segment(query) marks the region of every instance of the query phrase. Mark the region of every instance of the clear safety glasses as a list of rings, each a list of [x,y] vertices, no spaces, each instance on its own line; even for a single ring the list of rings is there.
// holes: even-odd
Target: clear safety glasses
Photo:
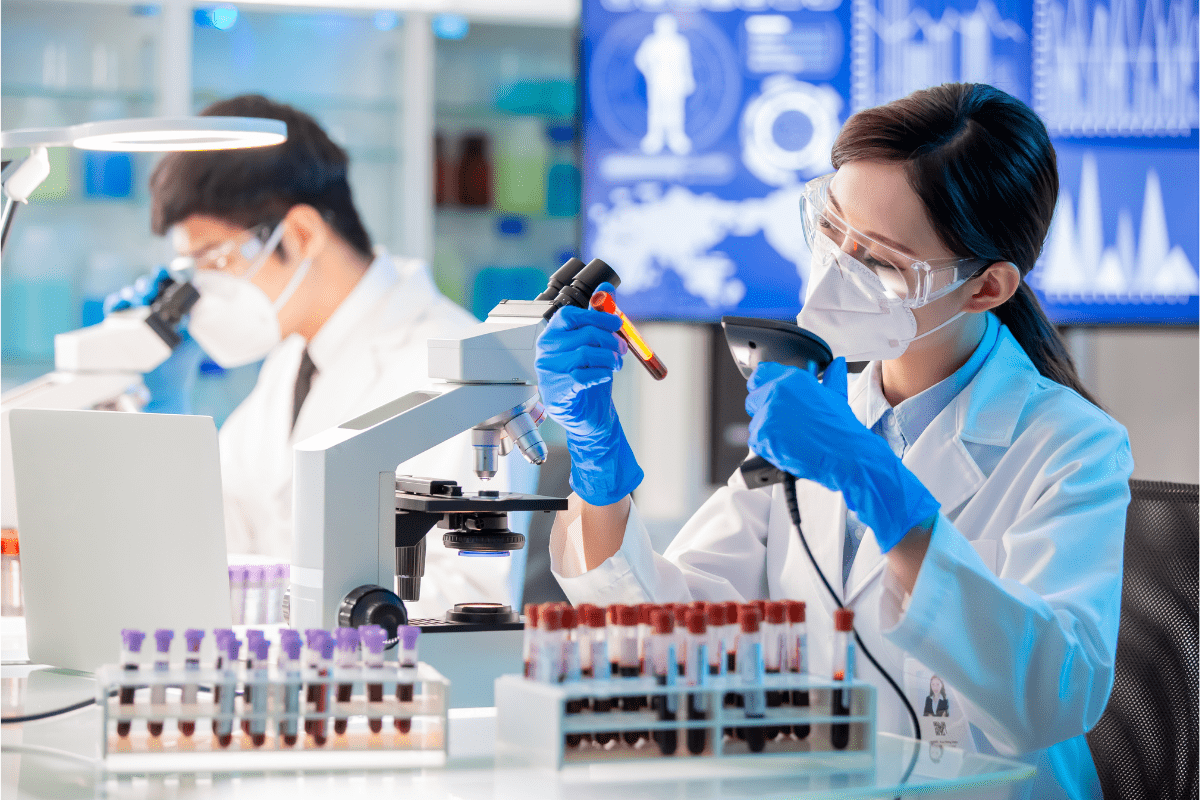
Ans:
[[[223,243],[194,256],[194,268],[228,272],[238,277],[249,277],[245,274],[255,269],[257,259],[264,251],[273,250],[282,234],[282,225],[270,225],[264,224],[255,227]]]
[[[829,204],[829,185],[835,175],[831,174],[810,181],[805,187],[800,202],[804,232],[810,251],[818,252],[818,235],[832,242],[833,246],[852,258],[873,280],[861,274],[846,274],[847,278],[860,282],[866,279],[873,285],[866,288],[882,289],[889,298],[909,308],[920,307],[955,290],[990,262],[979,258],[955,258],[924,261],[902,253],[851,227]]]

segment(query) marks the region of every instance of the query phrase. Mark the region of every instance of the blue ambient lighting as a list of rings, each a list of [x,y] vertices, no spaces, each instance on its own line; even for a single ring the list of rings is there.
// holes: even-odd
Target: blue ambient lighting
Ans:
[[[509,551],[471,551],[463,550],[458,552],[460,556],[473,557],[507,557],[511,555]]]
[[[194,11],[194,22],[201,27],[208,27],[223,31],[229,30],[236,24],[238,17],[238,10],[230,5],[211,8],[199,8]]]
[[[399,23],[399,16],[396,12],[387,10],[381,10],[376,13],[373,18],[373,24],[376,29],[382,31],[389,31],[395,29]]]
[[[469,22],[466,17],[458,14],[443,13],[434,16],[431,23],[433,31],[436,37],[448,40],[459,40],[465,38],[469,31]]]

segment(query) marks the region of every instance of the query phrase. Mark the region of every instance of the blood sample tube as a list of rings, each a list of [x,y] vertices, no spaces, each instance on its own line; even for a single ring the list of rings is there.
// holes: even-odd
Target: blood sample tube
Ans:
[[[833,647],[833,680],[848,684],[853,681],[855,669],[855,642],[853,636],[853,627],[854,611],[847,608],[836,609],[834,615],[835,629]],[[834,689],[832,700],[832,712],[834,716],[850,716],[850,689]],[[849,726],[845,724],[833,724],[831,728],[831,743],[835,749],[844,749],[849,742]]]
[[[606,612],[607,621],[608,649],[610,660],[610,674],[614,677],[619,676],[622,629],[620,623],[625,606],[621,604],[614,604],[607,607]]]
[[[722,631],[722,638],[726,662],[725,667],[725,674],[731,676],[738,675],[738,640],[740,629],[738,622],[740,605],[732,601],[723,603],[725,611],[725,624]],[[733,692],[727,692],[723,697],[724,708],[736,708],[744,705],[744,700],[740,694]],[[744,738],[745,728],[726,729],[725,733],[740,738]]]
[[[766,674],[778,676],[784,668],[786,614],[783,603],[775,601],[766,602],[766,614],[762,627],[764,666]],[[787,693],[777,689],[766,691],[766,708],[777,708],[785,703]],[[774,740],[781,732],[779,726],[770,726],[765,731],[765,735],[768,740]],[[784,730],[785,735],[790,731]]]
[[[804,601],[788,600],[785,605],[788,622],[786,646],[788,672],[795,674],[804,674],[808,673],[806,627],[806,607]],[[808,690],[792,690],[790,699],[792,707],[808,707],[811,701]],[[804,740],[811,732],[811,725],[804,724],[792,726],[792,733],[799,739]]]
[[[562,681],[571,686],[572,691],[578,692],[582,673],[580,643],[576,635],[578,631],[578,612],[575,608],[567,607],[562,610]],[[566,701],[566,714],[580,714],[584,706],[583,698],[573,698]],[[565,744],[570,747],[578,747],[584,738],[582,734],[566,734]]]
[[[318,680],[315,707],[317,716],[312,733],[314,744],[319,747],[326,744],[328,736],[328,720],[326,716],[330,709],[331,693],[333,689],[332,675],[334,662],[333,658],[336,645],[335,639],[327,633],[323,632],[324,636],[320,638],[319,648],[319,658],[317,664]]]
[[[363,647],[363,662],[367,677],[366,690],[368,703],[380,703],[383,699],[384,686],[381,680],[375,681],[370,677],[372,672],[382,675],[384,664],[384,652],[387,635],[385,630],[377,625],[366,625],[359,628],[359,633]],[[369,717],[368,726],[372,733],[377,734],[382,731],[382,717]]]
[[[156,677],[163,676],[170,671],[170,651],[171,643],[174,637],[174,631],[170,629],[157,629],[154,635],[156,646],[156,655],[154,666]],[[153,714],[161,714],[165,712],[166,704],[166,685],[160,683],[153,686],[151,690],[151,706]],[[154,737],[160,736],[164,727],[164,721],[160,719],[148,721],[147,728],[150,735]]]
[[[201,629],[188,629],[183,633],[186,646],[186,653],[184,665],[187,672],[198,672],[200,668],[200,650],[205,631]],[[198,681],[188,680],[183,683],[181,700],[184,707],[196,704],[198,697]],[[195,731],[196,724],[194,719],[179,719],[178,724],[178,730],[184,737],[191,737]]]
[[[339,627],[335,633],[337,653],[336,666],[341,675],[341,680],[337,683],[336,698],[340,707],[351,702],[353,694],[353,680],[347,680],[348,674],[359,668],[359,630],[354,627]],[[334,723],[334,731],[336,735],[344,735],[347,729],[348,721],[347,716],[338,716]]]
[[[740,632],[738,644],[739,677],[745,687],[759,687],[743,693],[746,720],[765,717],[765,697],[762,688],[764,681],[764,673],[763,646],[760,615],[757,605],[748,604],[742,607],[739,616]],[[765,728],[760,725],[753,726],[747,725],[745,735],[750,752],[761,752],[765,744]]]
[[[269,687],[269,658],[270,642],[264,637],[257,637],[250,647],[251,653],[249,679],[246,683],[247,688],[253,681],[254,687],[251,701],[247,700],[248,693],[243,694],[243,707],[248,703],[252,714],[249,726],[249,733],[254,747],[261,747],[265,743],[270,692]]]
[[[723,604],[716,603],[706,605],[705,616],[707,630],[706,637],[706,645],[709,676],[720,676],[725,674],[725,665],[723,631],[725,623],[725,609]]]
[[[647,344],[639,332],[617,306],[610,293],[603,291],[595,291],[590,300],[591,308],[618,316],[623,323],[617,333],[628,345],[630,350],[655,380],[663,380],[667,374],[667,369],[661,360]]]
[[[634,606],[621,606],[619,610],[618,629],[619,633],[618,662],[618,670],[621,678],[637,678],[641,671],[637,650],[638,636],[638,609]],[[620,710],[627,712],[638,712],[645,704],[645,696],[627,695],[620,699]],[[648,731],[633,731],[624,731],[623,738],[628,745],[635,745],[640,739],[648,738]]]
[[[421,630],[415,626],[401,626],[398,632],[401,645],[401,650],[399,656],[400,666],[415,673],[418,663],[418,641]],[[402,703],[411,703],[414,698],[414,684],[411,679],[397,683],[397,699]],[[411,714],[409,709],[404,709],[406,715],[394,717],[395,728],[402,733],[408,733],[411,729]]]
[[[288,747],[294,746],[297,742],[301,709],[300,696],[302,681],[302,663],[301,659],[302,641],[298,631],[291,629],[283,629],[280,635],[279,667],[283,675],[283,700],[281,704],[283,715],[279,725],[279,733],[284,745]]]
[[[140,666],[141,648],[146,635],[143,631],[131,629],[122,629],[122,665],[129,683],[122,685],[118,693],[118,705],[129,707],[134,705],[136,688],[133,684],[136,680],[136,674]],[[118,736],[123,738],[129,735],[131,728],[131,720],[119,720],[116,726]]]
[[[523,646],[524,676],[528,679],[535,679],[537,652],[537,633],[539,617],[539,606],[531,603],[525,605],[525,625],[523,633]]]
[[[230,629],[214,629],[214,638],[216,645],[216,653],[214,661],[214,669],[219,672],[224,669],[225,660],[227,656],[229,639],[234,638],[234,632]],[[223,690],[219,679],[213,686],[213,703],[216,708],[220,708]],[[218,734],[219,725],[216,716],[212,720],[212,728],[214,735]]]
[[[691,609],[690,604],[677,603],[672,606],[674,629],[673,635],[677,662],[678,675],[681,679],[685,674],[688,649],[688,635],[687,622],[688,614]]]
[[[639,668],[642,674],[648,674],[644,666],[646,644],[652,632],[651,619],[651,614],[661,607],[651,603],[643,603],[636,606],[637,612],[637,633]]]
[[[646,665],[645,674],[653,677],[657,685],[672,688],[678,684],[678,659],[675,638],[674,614],[666,610],[655,610],[651,616],[652,631],[646,647]],[[672,694],[653,696],[652,709],[657,712],[658,721],[668,722],[677,720],[677,697]],[[677,748],[677,730],[655,730],[652,736],[663,755],[673,755]]]
[[[538,650],[537,665],[535,669],[537,680],[546,683],[558,683],[562,681],[563,671],[563,639],[562,632],[563,610],[558,604],[546,604],[539,612]]]
[[[305,629],[305,641],[304,664],[306,671],[314,671],[319,669],[320,655],[323,640],[328,637],[328,633],[322,629]],[[306,735],[314,735],[316,730],[317,722],[315,715],[311,712],[315,709],[321,687],[320,682],[308,679],[306,690],[305,719],[304,727]]]
[[[587,623],[588,644],[591,654],[590,660],[593,678],[599,680],[611,679],[612,670],[609,652],[609,641],[604,608],[592,606],[587,611]],[[595,696],[591,703],[593,713],[610,713],[613,704],[610,696]],[[616,732],[595,732],[593,737],[596,743],[602,746],[607,746],[616,740],[617,736]]]
[[[708,651],[709,641],[706,608],[694,607],[688,608],[686,635],[685,683],[689,686],[705,688],[709,685],[710,659]],[[706,693],[688,694],[687,707],[687,720],[692,721],[707,720],[709,708]],[[686,734],[686,745],[688,752],[694,755],[702,754],[706,746],[707,735],[704,729],[689,728]]]
[[[238,657],[242,642],[231,635],[225,639],[226,650],[222,662],[218,682],[221,689],[218,715],[214,721],[217,727],[216,733],[218,745],[223,749],[231,744],[234,725],[237,679]]]
[[[265,641],[265,635],[263,631],[256,629],[248,629],[246,633],[246,645],[245,664],[248,675],[252,675],[259,641]],[[251,709],[254,699],[254,688],[249,680],[243,684],[243,706]],[[242,717],[242,730],[245,735],[251,735],[251,721],[249,717]]]

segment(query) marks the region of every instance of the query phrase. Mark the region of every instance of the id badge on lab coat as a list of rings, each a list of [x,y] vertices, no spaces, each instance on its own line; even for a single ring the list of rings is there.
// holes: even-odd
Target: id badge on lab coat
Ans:
[[[964,706],[956,692],[941,678],[915,659],[905,658],[905,691],[917,714],[921,729],[922,741],[960,749],[967,752],[976,752]]]

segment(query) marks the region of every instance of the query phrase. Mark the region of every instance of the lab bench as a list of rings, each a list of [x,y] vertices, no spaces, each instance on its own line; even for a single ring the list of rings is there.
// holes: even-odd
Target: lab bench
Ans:
[[[495,707],[449,709],[448,761],[445,767],[346,772],[208,773],[145,776],[107,775],[99,769],[101,710],[93,704],[68,714],[2,727],[2,784],[4,797],[59,798],[111,797],[116,798],[236,797],[271,798],[327,797],[336,792],[466,800],[552,798],[611,800],[617,794],[640,798],[719,797],[859,798],[895,796],[915,753],[915,766],[903,787],[904,793],[952,797],[1000,796],[1033,776],[1034,768],[1028,764],[946,748],[939,752],[908,738],[882,733],[876,736],[874,766],[847,772],[836,760],[824,765],[777,755],[769,759],[735,758],[715,762],[681,759],[568,765],[560,769],[496,766],[497,721]],[[23,630],[21,618],[3,618],[3,717],[31,716],[95,698],[96,688],[92,675],[23,663]]]

